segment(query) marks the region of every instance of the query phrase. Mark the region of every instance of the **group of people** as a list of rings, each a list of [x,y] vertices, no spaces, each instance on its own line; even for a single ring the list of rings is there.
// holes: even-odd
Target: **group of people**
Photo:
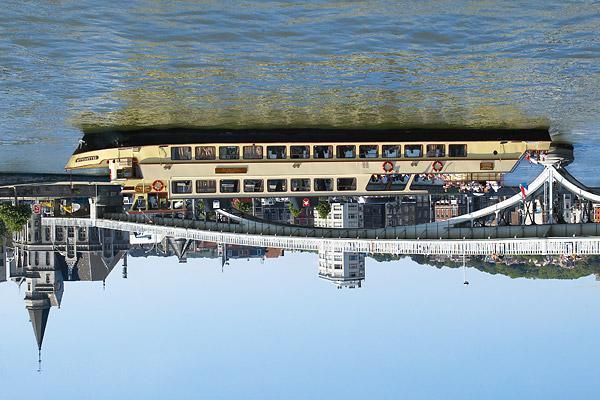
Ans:
[[[500,189],[501,185],[496,181],[444,181],[444,190],[447,191],[452,188],[458,188],[460,192],[481,193],[487,193],[491,191],[496,192]]]
[[[371,178],[370,183],[379,184],[387,184],[390,182],[393,184],[398,184],[407,183],[409,175],[407,174],[374,174]]]
[[[485,193],[492,191],[497,192],[501,186],[499,182],[495,181],[455,181],[451,180],[451,176],[447,174],[416,174],[414,181],[416,183],[422,183],[433,184],[437,182],[443,184],[444,191],[447,191],[453,188],[458,188],[460,192]],[[397,174],[375,174],[370,178],[370,183],[375,184],[405,184],[408,182],[410,175],[401,173]]]
[[[526,151],[524,157],[525,159],[531,163],[537,164],[546,160],[547,152],[543,151]]]

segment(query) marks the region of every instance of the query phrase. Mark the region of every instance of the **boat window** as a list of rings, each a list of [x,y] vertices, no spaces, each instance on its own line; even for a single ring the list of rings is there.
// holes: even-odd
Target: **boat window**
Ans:
[[[175,194],[179,194],[192,193],[192,181],[190,180],[182,180],[178,181],[172,181],[172,193]]]
[[[314,181],[314,190],[317,191],[333,191],[333,179],[329,178],[315,178]]]
[[[196,183],[196,192],[199,193],[215,193],[216,191],[216,180],[197,180]]]
[[[426,146],[427,150],[426,155],[428,157],[444,157],[445,155],[445,145],[443,144],[430,144]]]
[[[216,155],[216,150],[214,146],[197,146],[195,149],[195,159],[198,160],[214,160]]]
[[[128,179],[133,177],[133,169],[131,168],[118,168],[117,171],[116,175],[117,179]]]
[[[253,146],[244,146],[243,149],[243,158],[246,159],[262,159],[263,157],[263,147],[261,146],[251,145]]]
[[[316,159],[328,159],[333,158],[333,146],[329,145],[315,145],[313,148],[313,157]]]
[[[261,179],[245,179],[244,182],[244,192],[263,192],[263,180]]]
[[[337,181],[337,187],[338,191],[347,191],[356,190],[356,178],[338,178]]]
[[[449,147],[449,156],[452,157],[466,157],[467,155],[467,145],[465,144],[450,144]]]
[[[369,180],[367,187],[367,191],[396,191],[404,189],[411,175],[405,174],[373,174]]]
[[[269,179],[267,182],[267,190],[270,192],[283,192],[287,191],[287,180],[285,179]]]
[[[291,191],[294,192],[303,192],[310,191],[310,179],[291,179]]]
[[[235,179],[224,179],[220,181],[220,189],[221,193],[238,193],[239,191],[239,180]]]
[[[191,160],[192,158],[192,148],[188,146],[182,146],[178,147],[171,147],[171,159],[174,160]]]
[[[336,157],[339,158],[354,158],[356,157],[355,146],[353,145],[338,145],[336,148]]]
[[[405,157],[410,158],[417,158],[422,157],[422,145],[405,145],[404,148],[404,153]]]
[[[400,158],[401,156],[401,146],[399,145],[382,145],[382,154],[384,158]]]
[[[220,146],[219,149],[219,158],[222,160],[232,160],[239,159],[239,147],[237,146]]]
[[[267,151],[269,160],[270,159],[285,159],[286,157],[286,146],[267,146]]]
[[[359,158],[377,158],[378,156],[378,146],[376,145],[360,145],[359,148]]]
[[[310,157],[310,147],[307,145],[303,145],[299,146],[298,145],[294,146],[290,146],[290,158],[295,159],[306,159]]]

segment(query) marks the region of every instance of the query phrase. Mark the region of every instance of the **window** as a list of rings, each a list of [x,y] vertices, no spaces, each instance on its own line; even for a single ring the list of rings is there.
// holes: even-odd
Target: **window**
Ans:
[[[245,179],[244,182],[244,192],[263,192],[263,180],[261,179]]]
[[[287,191],[287,180],[285,179],[269,179],[267,182],[267,190],[270,192],[283,192]]]
[[[345,158],[354,158],[356,157],[355,146],[353,145],[340,145],[336,147],[336,157],[344,159]]]
[[[45,279],[46,277],[46,284],[49,284],[50,282],[50,274],[46,274]]]
[[[333,146],[329,145],[317,145],[313,147],[313,157],[316,159],[328,159],[333,158]]]
[[[171,147],[171,159],[174,160],[191,160],[192,158],[192,151],[191,147],[187,146],[181,146],[179,147]]]
[[[291,179],[291,191],[296,192],[301,192],[310,191],[310,179]]]
[[[337,187],[339,191],[347,191],[356,190],[356,178],[338,178],[337,181]]]
[[[444,157],[445,155],[445,145],[443,144],[429,144],[428,146],[427,144],[427,149],[426,156],[429,157]]]
[[[267,146],[267,151],[268,159],[285,159],[286,157],[286,147],[284,146]]]
[[[378,146],[376,145],[360,145],[359,148],[359,158],[377,158],[378,156]]]
[[[220,181],[220,191],[223,193],[238,193],[239,191],[239,180],[231,179],[224,179]]]
[[[382,153],[384,158],[400,158],[401,156],[401,146],[399,145],[382,145]]]
[[[333,191],[333,179],[329,178],[315,178],[314,181],[314,190],[317,191]]]
[[[196,193],[215,193],[216,191],[216,180],[197,180],[196,183]]]
[[[290,158],[293,159],[308,159],[310,156],[310,147],[306,145],[298,145],[294,146],[290,146]]]
[[[422,145],[405,145],[404,152],[405,157],[410,158],[417,158],[422,157]]]
[[[46,265],[49,266],[50,264],[50,252],[48,251],[46,251],[45,258]]]
[[[237,146],[220,146],[219,149],[219,158],[222,160],[230,160],[239,159],[239,147]]]
[[[467,155],[467,145],[465,144],[450,144],[449,147],[449,156],[452,157],[466,157]]]
[[[35,265],[38,266],[39,264],[39,253],[37,250],[34,254]]]
[[[246,159],[262,159],[263,157],[263,147],[261,146],[251,145],[253,146],[244,146],[243,149],[243,158]]]
[[[195,149],[195,159],[198,160],[214,160],[216,157],[216,150],[214,146],[197,146]]]
[[[182,180],[180,181],[173,181],[172,184],[172,190],[173,194],[183,194],[192,193],[192,181],[190,180]]]

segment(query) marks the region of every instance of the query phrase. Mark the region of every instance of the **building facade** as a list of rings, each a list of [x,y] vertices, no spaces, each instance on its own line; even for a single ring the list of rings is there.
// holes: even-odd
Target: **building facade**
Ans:
[[[355,203],[331,203],[331,209],[326,218],[322,218],[316,213],[314,220],[314,224],[316,227],[337,228],[364,228],[363,211],[363,204]]]
[[[362,253],[350,252],[327,251],[319,253],[319,267],[318,274],[319,278],[329,281],[339,289],[344,288],[360,288],[365,277],[365,255]]]

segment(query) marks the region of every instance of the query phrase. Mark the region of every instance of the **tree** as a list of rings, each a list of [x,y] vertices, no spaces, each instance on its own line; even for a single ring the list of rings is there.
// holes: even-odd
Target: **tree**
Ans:
[[[18,205],[14,206],[10,204],[0,204],[0,220],[5,228],[0,228],[0,232],[4,230],[10,232],[15,232],[21,230],[31,216],[32,212],[31,208],[27,205]]]
[[[298,217],[301,213],[301,210],[299,209],[294,207],[292,203],[288,203],[288,208],[291,214],[294,218]]]
[[[319,202],[315,208],[320,218],[325,219],[331,210],[331,206],[330,203],[326,202]]]

